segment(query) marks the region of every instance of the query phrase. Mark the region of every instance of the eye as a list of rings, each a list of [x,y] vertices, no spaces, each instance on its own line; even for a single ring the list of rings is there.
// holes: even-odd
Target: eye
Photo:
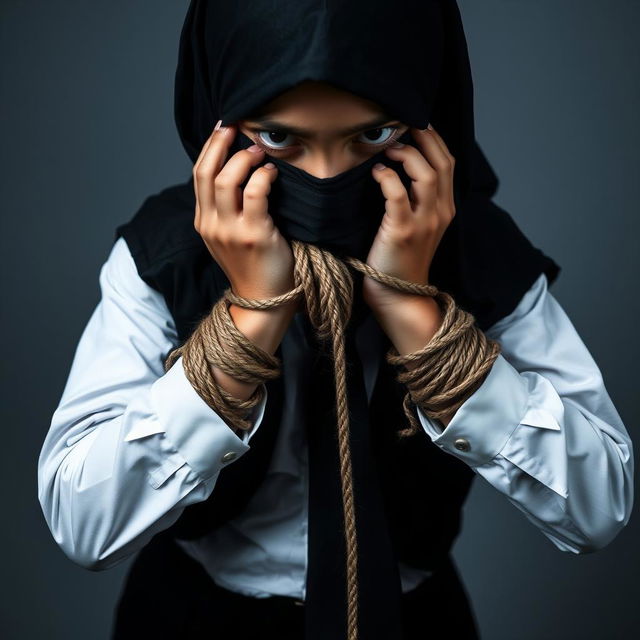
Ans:
[[[251,129],[255,135],[255,143],[267,153],[276,153],[285,152],[296,146],[296,137],[284,130]],[[383,147],[395,141],[396,133],[403,127],[395,124],[383,127],[367,130],[356,136],[355,141],[360,144],[364,144],[373,147]]]
[[[273,131],[261,130],[256,132],[259,142],[269,149],[278,150],[286,148],[292,144],[293,140],[286,141],[289,138],[294,138],[290,134],[280,131]]]
[[[367,144],[377,145],[385,143],[392,139],[393,134],[400,128],[396,126],[386,126],[381,128],[371,129],[362,133],[363,134],[359,134],[367,139],[357,141]]]

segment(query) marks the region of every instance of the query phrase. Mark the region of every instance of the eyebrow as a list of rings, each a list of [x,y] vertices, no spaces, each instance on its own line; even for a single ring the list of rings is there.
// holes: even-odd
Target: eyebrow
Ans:
[[[312,137],[315,133],[310,130],[287,125],[283,123],[264,117],[250,118],[249,121],[257,123],[261,129],[267,129],[281,131],[302,137]],[[346,135],[364,130],[375,128],[394,120],[386,114],[382,114],[369,121],[343,129],[337,133]],[[248,129],[256,129],[259,127],[249,126]]]

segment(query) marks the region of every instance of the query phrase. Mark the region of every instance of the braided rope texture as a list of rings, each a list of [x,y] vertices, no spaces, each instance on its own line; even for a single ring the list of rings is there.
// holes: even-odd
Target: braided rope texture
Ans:
[[[351,315],[354,284],[348,266],[385,285],[405,293],[434,297],[443,313],[443,320],[437,332],[421,350],[402,356],[392,347],[386,354],[387,363],[400,368],[397,380],[408,388],[402,406],[411,427],[396,432],[400,439],[419,433],[419,425],[411,405],[417,405],[429,418],[438,419],[457,410],[481,385],[500,352],[499,342],[490,339],[477,327],[473,315],[457,307],[452,297],[434,286],[408,282],[381,272],[355,258],[338,259],[333,254],[314,245],[292,240],[291,245],[294,257],[294,289],[267,301],[239,297],[228,288],[182,346],[170,353],[164,364],[166,373],[181,355],[185,374],[198,394],[237,434],[252,427],[250,416],[254,407],[262,401],[265,393],[265,382],[282,375],[280,360],[252,343],[235,326],[229,312],[229,304],[252,309],[270,309],[303,296],[306,311],[319,339],[331,342],[335,377],[336,411],[346,553],[347,640],[358,640],[358,552],[348,415],[344,331]],[[259,385],[250,398],[243,400],[234,397],[217,384],[212,371],[214,366],[238,380]]]

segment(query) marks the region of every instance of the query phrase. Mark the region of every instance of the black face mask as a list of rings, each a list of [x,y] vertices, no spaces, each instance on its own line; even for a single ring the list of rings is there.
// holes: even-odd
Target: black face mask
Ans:
[[[404,170],[401,162],[391,160],[382,150],[358,165],[329,178],[318,178],[281,159],[271,156],[264,159],[277,165],[278,175],[272,184],[268,198],[270,215],[281,234],[288,240],[294,239],[315,245],[340,257],[350,256],[365,261],[385,212],[385,199],[380,186],[370,174],[375,163],[381,162],[395,170],[406,188],[410,188],[411,180]],[[238,131],[230,148],[229,157],[234,153],[253,144],[252,140]],[[410,133],[406,132],[398,138],[402,142],[416,146]]]

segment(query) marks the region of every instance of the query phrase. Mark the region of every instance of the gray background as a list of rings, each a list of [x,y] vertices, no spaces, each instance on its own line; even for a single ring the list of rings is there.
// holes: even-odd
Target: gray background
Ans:
[[[107,639],[115,599],[130,561],[104,572],[91,572],[74,565],[57,546],[46,525],[37,500],[36,461],[53,412],[60,397],[78,339],[99,298],[98,273],[111,248],[115,226],[129,219],[147,195],[187,178],[191,167],[175,130],[172,112],[173,76],[186,1],[4,1],[0,3],[2,102],[2,272],[4,345],[2,487],[6,489],[2,534],[2,634],[4,638]],[[564,269],[551,291],[562,304],[603,372],[606,386],[632,437],[637,436],[638,408],[637,397],[638,235],[639,58],[635,35],[640,22],[640,3],[629,0],[460,0],[475,81],[477,136],[502,181],[495,201],[508,210],[533,243],[558,261]],[[484,639],[626,638],[639,626],[637,514],[611,545],[597,553],[577,556],[559,551],[498,492],[478,477],[465,508],[463,531],[453,549],[473,601]]]

